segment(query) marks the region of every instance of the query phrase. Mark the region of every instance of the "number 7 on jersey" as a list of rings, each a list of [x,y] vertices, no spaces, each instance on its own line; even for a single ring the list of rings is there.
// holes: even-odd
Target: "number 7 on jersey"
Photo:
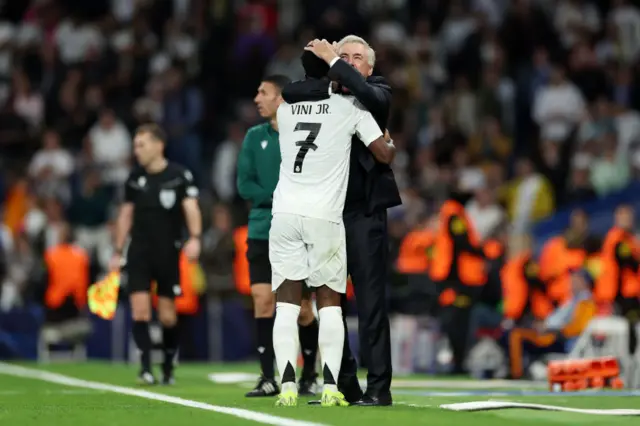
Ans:
[[[295,127],[294,131],[308,131],[309,133],[304,141],[298,141],[294,144],[300,148],[294,162],[294,173],[301,173],[304,160],[309,150],[312,149],[314,152],[319,147],[314,143],[323,124],[318,123],[298,122]]]

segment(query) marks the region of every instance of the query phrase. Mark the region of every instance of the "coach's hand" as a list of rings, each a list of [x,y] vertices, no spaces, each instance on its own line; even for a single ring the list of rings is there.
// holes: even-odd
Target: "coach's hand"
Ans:
[[[338,58],[338,56],[334,48],[334,46],[325,39],[321,40],[315,39],[308,44],[304,49],[313,53],[318,57],[324,60],[329,65],[333,59]]]
[[[186,243],[184,247],[184,252],[187,257],[190,261],[195,261],[199,259],[201,248],[201,243],[199,238],[191,237]]]

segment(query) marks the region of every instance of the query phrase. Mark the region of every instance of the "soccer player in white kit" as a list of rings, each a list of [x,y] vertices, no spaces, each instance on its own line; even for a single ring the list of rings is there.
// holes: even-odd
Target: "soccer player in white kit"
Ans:
[[[347,267],[345,230],[342,220],[349,170],[352,136],[356,134],[369,148],[378,160],[388,164],[393,158],[396,148],[386,142],[382,132],[370,113],[362,107],[354,97],[332,93],[328,99],[321,101],[279,105],[277,116],[282,160],[278,182],[273,199],[273,216],[269,239],[269,256],[272,267],[272,288],[276,295],[276,313],[273,334],[274,349],[282,386],[276,405],[285,406],[297,405],[297,387],[295,381],[295,368],[299,347],[297,323],[304,285],[315,290],[319,316],[319,344],[324,382],[321,404],[325,406],[345,406],[349,404],[338,390],[336,383],[340,369],[344,338],[340,297],[346,290]],[[309,52],[304,52],[302,60],[308,78],[324,78],[328,70],[327,64]],[[327,90],[331,84],[327,79]]]

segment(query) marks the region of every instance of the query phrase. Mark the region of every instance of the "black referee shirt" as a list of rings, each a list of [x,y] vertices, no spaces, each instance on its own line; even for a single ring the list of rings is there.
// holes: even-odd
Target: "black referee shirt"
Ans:
[[[194,182],[192,173],[185,168],[170,162],[164,170],[158,173],[147,173],[143,168],[137,168],[132,171],[125,184],[125,202],[131,202],[134,206],[133,221],[130,233],[132,244],[137,247],[154,248],[160,245],[173,245],[182,240],[185,223],[182,201],[188,197],[197,198],[199,192]]]

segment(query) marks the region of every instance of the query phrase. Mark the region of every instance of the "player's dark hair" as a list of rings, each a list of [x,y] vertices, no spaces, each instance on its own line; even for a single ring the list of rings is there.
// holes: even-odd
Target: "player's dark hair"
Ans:
[[[267,76],[262,79],[262,82],[265,82],[270,83],[277,87],[280,91],[289,83],[292,81],[288,78],[289,77],[283,75],[275,74],[276,75],[271,75]]]
[[[152,138],[161,143],[166,145],[167,139],[166,132],[162,128],[162,127],[155,123],[146,123],[138,126],[135,132],[136,135],[145,133],[149,134]]]
[[[306,76],[309,78],[314,78],[319,79],[325,77],[328,73],[329,69],[329,65],[323,60],[317,57],[316,55],[309,51],[304,51],[301,57],[302,64],[305,71]]]

